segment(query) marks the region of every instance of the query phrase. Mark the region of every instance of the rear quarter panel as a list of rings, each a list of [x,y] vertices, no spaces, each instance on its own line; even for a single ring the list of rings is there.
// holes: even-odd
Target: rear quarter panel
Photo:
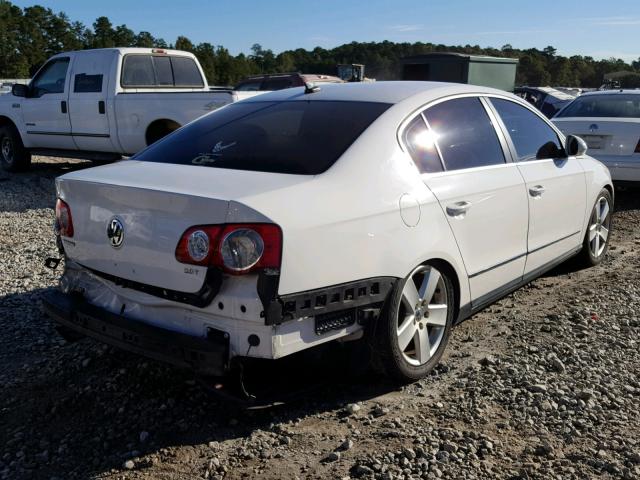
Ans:
[[[396,138],[396,129],[404,117],[399,117],[389,121],[377,121],[365,131],[334,166],[311,181],[285,189],[244,197],[240,201],[266,215],[283,228],[283,257],[279,293],[283,295],[379,276],[406,277],[416,265],[437,257],[452,265],[460,281],[462,304],[468,302],[468,284],[456,243],[437,200],[421,179],[418,171],[408,155],[401,150]],[[409,214],[420,219],[414,227],[407,226],[400,215],[400,199],[404,194],[412,197],[415,207]]]
[[[613,197],[614,192],[610,173],[607,167],[597,160],[587,155],[586,155],[575,160],[580,162],[585,172],[586,192],[586,207],[585,216],[583,224],[583,236],[586,231],[587,226],[591,212],[599,194],[605,187],[609,186]]]

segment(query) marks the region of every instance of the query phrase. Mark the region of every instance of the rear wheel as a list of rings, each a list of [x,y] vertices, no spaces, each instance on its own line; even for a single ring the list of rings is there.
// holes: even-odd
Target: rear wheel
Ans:
[[[377,352],[382,367],[388,375],[403,382],[414,381],[424,377],[432,370],[439,361],[446,347],[452,326],[455,301],[454,289],[448,276],[433,265],[423,265],[418,267],[405,279],[397,283],[381,314],[379,329],[377,333],[380,344]]]
[[[0,128],[0,162],[4,170],[11,172],[23,171],[29,169],[31,162],[31,155],[27,149],[25,149],[21,139],[19,133],[15,127],[11,125],[5,125]]]
[[[613,203],[611,195],[607,189],[603,189],[598,196],[592,211],[583,243],[582,249],[579,255],[579,260],[582,265],[587,267],[597,265],[602,261],[608,250],[612,223]]]

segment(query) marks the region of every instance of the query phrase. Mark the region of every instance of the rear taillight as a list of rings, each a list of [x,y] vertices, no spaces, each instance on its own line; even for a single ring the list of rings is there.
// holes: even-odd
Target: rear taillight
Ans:
[[[56,217],[55,224],[55,229],[57,234],[63,237],[73,237],[74,233],[73,223],[72,218],[71,211],[69,205],[61,199],[57,199],[55,213]]]
[[[635,148],[634,153],[640,153],[640,138]]]
[[[281,262],[282,240],[282,233],[279,227],[273,224],[230,224],[226,225],[199,226],[193,227],[184,232],[176,248],[176,259],[182,263],[205,266],[216,266],[231,274],[243,274],[266,268],[279,268]]]

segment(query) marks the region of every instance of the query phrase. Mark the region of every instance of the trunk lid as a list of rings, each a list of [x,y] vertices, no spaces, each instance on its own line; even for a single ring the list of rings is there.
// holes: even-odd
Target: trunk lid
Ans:
[[[191,226],[237,222],[270,222],[269,218],[239,202],[244,195],[255,195],[304,181],[305,177],[298,176],[229,170],[202,167],[129,161],[70,173],[57,179],[58,196],[70,206],[74,229],[74,237],[64,241],[65,250],[70,259],[93,270],[148,285],[182,292],[195,293],[203,286],[207,268],[179,263],[175,257],[175,249],[182,234]],[[123,237],[121,246],[113,246],[107,233],[108,227],[115,218],[123,227]]]
[[[632,155],[640,139],[640,119],[630,118],[602,118],[598,117],[588,118],[563,117],[552,119],[557,127],[566,135],[570,134],[579,136],[584,139],[589,148],[589,154],[597,157],[598,154],[624,156]]]

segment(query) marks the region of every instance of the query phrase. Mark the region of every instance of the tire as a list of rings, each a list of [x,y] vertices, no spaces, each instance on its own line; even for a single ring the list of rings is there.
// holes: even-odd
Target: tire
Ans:
[[[377,343],[375,351],[377,363],[388,376],[403,383],[415,381],[425,377],[438,363],[447,345],[453,323],[455,306],[455,291],[451,280],[448,275],[433,265],[427,264],[415,268],[407,278],[397,282],[384,306],[375,332]],[[427,344],[429,348],[418,348]],[[415,320],[418,315],[420,320]]]
[[[610,193],[607,189],[603,189],[599,194],[595,203],[592,209],[584,239],[582,248],[577,258],[579,265],[583,267],[591,267],[600,264],[607,252],[609,247],[609,241],[612,225],[613,201]]]
[[[5,125],[0,127],[0,163],[3,169],[10,172],[17,172],[29,170],[31,163],[31,153],[24,147],[19,133],[13,125]]]

